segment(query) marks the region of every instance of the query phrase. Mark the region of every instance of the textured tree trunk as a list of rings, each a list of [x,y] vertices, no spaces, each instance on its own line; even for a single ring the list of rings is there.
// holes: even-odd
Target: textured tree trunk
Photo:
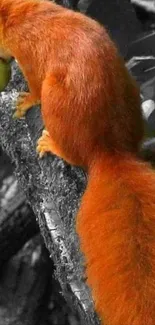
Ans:
[[[12,100],[16,99],[18,90],[25,90],[25,86],[19,73],[15,67],[13,70],[13,79],[6,91],[0,95],[0,144],[10,157],[14,163],[16,176],[20,186],[24,191],[37,219],[48,250],[55,263],[57,277],[61,285],[62,291],[69,304],[77,309],[83,325],[95,325],[100,323],[95,314],[92,297],[89,289],[83,280],[84,274],[84,266],[82,254],[80,252],[78,239],[75,230],[75,216],[79,200],[85,186],[86,178],[82,170],[67,165],[63,161],[51,155],[39,161],[35,151],[36,141],[39,137],[43,128],[41,120],[39,107],[35,107],[27,113],[26,119],[16,120],[12,120]]]

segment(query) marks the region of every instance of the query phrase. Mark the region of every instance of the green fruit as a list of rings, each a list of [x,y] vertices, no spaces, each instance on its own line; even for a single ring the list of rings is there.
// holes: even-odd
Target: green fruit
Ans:
[[[8,84],[11,77],[11,67],[10,63],[0,58],[0,92],[4,91],[4,90]]]

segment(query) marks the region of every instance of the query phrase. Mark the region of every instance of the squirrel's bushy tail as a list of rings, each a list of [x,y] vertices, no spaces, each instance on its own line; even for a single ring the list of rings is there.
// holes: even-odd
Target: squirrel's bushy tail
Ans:
[[[147,164],[140,162],[134,158],[127,157],[111,157],[98,160],[94,165],[90,171],[87,188],[82,200],[81,206],[77,218],[77,232],[80,238],[81,250],[85,254],[87,280],[92,292],[95,301],[96,309],[105,325],[155,325],[155,174]]]

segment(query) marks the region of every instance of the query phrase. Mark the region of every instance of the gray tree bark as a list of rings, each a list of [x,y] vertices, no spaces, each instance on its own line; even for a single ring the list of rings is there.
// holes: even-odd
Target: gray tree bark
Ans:
[[[60,283],[63,294],[70,305],[78,311],[83,325],[98,325],[99,321],[94,311],[94,306],[90,290],[84,281],[84,258],[80,252],[78,239],[75,230],[75,217],[79,201],[85,187],[86,181],[86,177],[83,171],[77,168],[73,168],[60,159],[51,155],[39,160],[35,150],[36,142],[40,135],[43,127],[41,119],[39,107],[35,107],[28,112],[25,119],[15,120],[12,119],[13,107],[19,91],[27,89],[25,84],[15,64],[14,64],[11,81],[5,92],[1,93],[0,100],[0,144],[15,164],[15,174],[18,180],[19,185],[24,192],[35,214],[47,247],[56,267],[56,275]]]

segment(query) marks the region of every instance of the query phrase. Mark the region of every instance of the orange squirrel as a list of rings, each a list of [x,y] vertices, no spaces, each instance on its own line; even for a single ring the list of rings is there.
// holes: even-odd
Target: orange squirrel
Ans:
[[[155,325],[155,175],[150,166],[138,160],[138,149],[143,136],[143,128],[139,90],[135,82],[128,72],[115,46],[102,25],[89,18],[48,1],[28,0],[0,0],[0,54],[4,57],[11,55],[16,58],[29,84],[30,93],[23,93],[19,96],[15,116],[20,118],[34,104],[41,101],[41,109],[44,123],[46,128],[38,142],[37,150],[41,157],[46,152],[51,152],[63,158],[69,163],[80,166],[86,169],[88,173],[88,185],[82,200],[78,214],[76,228],[80,238],[81,250],[85,254],[87,282],[91,287],[96,309],[105,325]]]

